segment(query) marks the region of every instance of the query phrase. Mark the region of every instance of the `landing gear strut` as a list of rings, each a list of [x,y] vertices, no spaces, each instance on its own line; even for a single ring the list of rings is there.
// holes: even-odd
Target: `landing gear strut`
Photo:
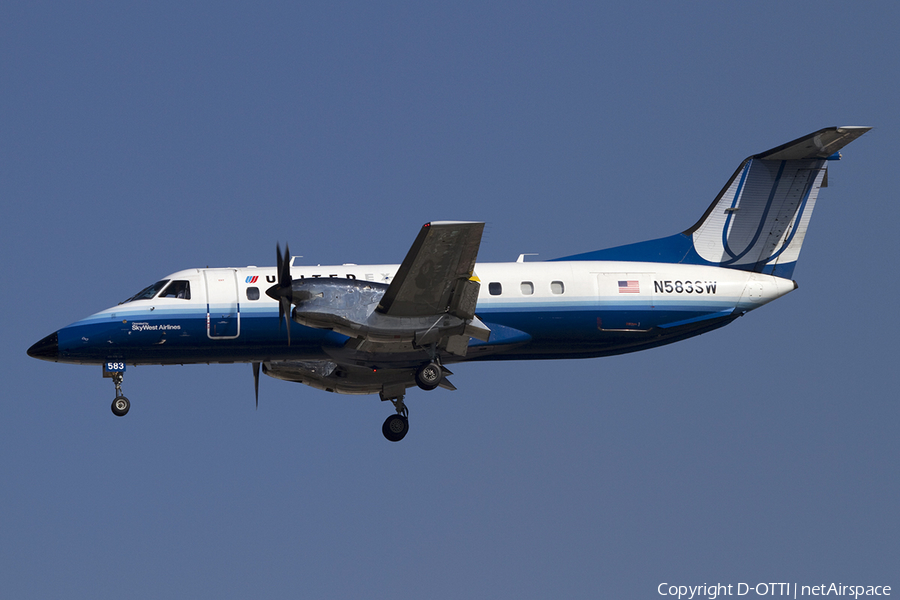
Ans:
[[[119,417],[125,416],[128,412],[130,408],[130,401],[123,395],[121,387],[124,376],[122,372],[112,372],[111,376],[115,385],[116,391],[116,396],[112,403],[111,408],[113,414]]]
[[[391,415],[383,422],[382,431],[386,439],[393,442],[397,442],[403,439],[408,431],[409,427],[408,418],[408,409],[403,400],[405,396],[401,395],[394,397],[387,397],[382,393],[382,400],[390,400],[394,406],[397,414]]]

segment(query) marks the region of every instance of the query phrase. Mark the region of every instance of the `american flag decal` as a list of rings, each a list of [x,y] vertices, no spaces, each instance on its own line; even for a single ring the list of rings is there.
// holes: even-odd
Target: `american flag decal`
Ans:
[[[627,281],[618,281],[618,293],[640,293],[639,284],[638,280],[629,280]]]

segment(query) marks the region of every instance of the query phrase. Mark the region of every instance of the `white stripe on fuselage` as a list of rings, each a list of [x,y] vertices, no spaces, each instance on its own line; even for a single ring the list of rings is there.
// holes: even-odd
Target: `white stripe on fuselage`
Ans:
[[[605,305],[670,307],[682,309],[714,311],[729,307],[748,311],[769,302],[794,289],[793,281],[766,275],[718,267],[657,263],[598,261],[561,261],[549,262],[478,263],[474,272],[481,282],[477,311],[503,310],[524,311],[549,308],[556,310],[601,307]],[[180,312],[192,311],[205,312],[207,305],[214,306],[229,299],[208,298],[203,279],[203,269],[189,269],[170,274],[165,278],[191,281],[192,300],[160,299],[138,301],[112,307],[89,317],[83,321],[117,318],[136,319],[143,315],[156,317],[170,310]],[[235,267],[241,311],[274,310],[278,304],[264,293],[274,282],[277,270],[272,267]],[[291,268],[291,278],[346,278],[390,284],[400,265],[333,265],[329,266],[295,266]],[[638,281],[637,293],[619,291],[618,281]],[[259,288],[259,300],[248,300],[247,288]],[[491,294],[491,283],[500,284],[499,295]]]
[[[657,263],[592,261],[561,261],[553,262],[478,263],[474,272],[481,282],[477,309],[512,308],[527,310],[529,306],[540,305],[562,308],[579,305],[594,305],[612,302],[617,304],[692,305],[702,306],[725,305],[750,310],[777,298],[794,289],[793,281],[771,276],[718,267]],[[291,278],[346,278],[390,284],[400,265],[335,265],[331,266],[296,266],[291,269]],[[246,287],[258,287],[262,292],[259,302],[275,305],[275,301],[265,296],[264,290],[274,284],[275,268],[237,268],[242,305],[254,304],[246,299]],[[621,293],[618,288],[618,280],[629,281],[639,280],[639,293]],[[491,295],[491,283],[500,283],[499,294]],[[755,286],[753,297],[748,296],[747,287],[751,281]],[[259,279],[254,283],[246,283],[253,275]],[[184,278],[180,272],[169,278]]]

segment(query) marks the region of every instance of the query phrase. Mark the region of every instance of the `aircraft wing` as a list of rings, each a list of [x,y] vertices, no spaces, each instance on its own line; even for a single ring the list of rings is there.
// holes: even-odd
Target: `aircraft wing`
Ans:
[[[484,226],[484,222],[466,222],[445,221],[428,223],[423,226],[376,310],[385,315],[396,317],[424,317],[448,312],[455,313],[464,318],[473,318],[479,285],[473,278],[475,264]]]

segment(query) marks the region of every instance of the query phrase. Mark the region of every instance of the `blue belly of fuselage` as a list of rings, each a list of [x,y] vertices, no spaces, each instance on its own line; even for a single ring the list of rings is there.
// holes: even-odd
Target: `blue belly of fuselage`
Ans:
[[[126,310],[100,313],[58,331],[59,361],[84,364],[101,364],[110,360],[120,360],[132,364],[171,364],[249,362],[277,360],[317,360],[337,356],[349,338],[331,331],[311,328],[291,322],[290,346],[284,322],[279,321],[277,309],[262,308],[230,316],[231,321],[216,314],[208,314],[202,306],[190,309],[131,312]],[[498,332],[487,343],[471,340],[469,357],[447,357],[446,363],[470,359],[489,360],[592,357],[623,353],[665,344],[724,325],[735,317],[728,312],[721,314],[722,306],[698,305],[671,307],[597,305],[575,307],[486,307],[478,312],[479,318]],[[689,322],[672,328],[665,324]],[[717,317],[703,320],[709,314]]]

